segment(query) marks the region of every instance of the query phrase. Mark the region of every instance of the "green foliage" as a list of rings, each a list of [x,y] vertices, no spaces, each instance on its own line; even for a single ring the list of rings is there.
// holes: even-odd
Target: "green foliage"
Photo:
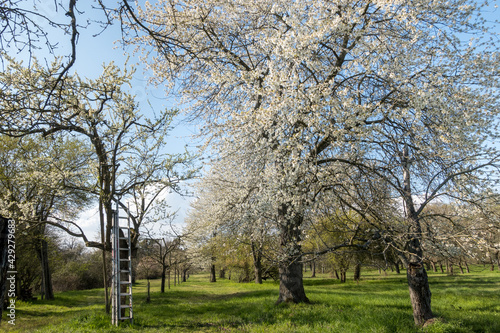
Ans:
[[[55,290],[61,291],[91,289],[102,286],[102,264],[97,259],[98,252],[93,255],[87,254],[77,261],[65,263],[53,276],[53,283]]]
[[[99,289],[58,293],[54,302],[39,301],[30,303],[18,302],[16,327],[3,322],[1,328],[8,332],[206,332],[389,332],[416,332],[420,333],[455,332],[498,332],[500,328],[500,304],[497,299],[500,288],[499,272],[492,272],[476,266],[471,274],[451,276],[430,273],[434,309],[439,319],[430,326],[420,329],[414,327],[406,280],[402,275],[380,275],[376,272],[365,272],[360,283],[350,282],[341,285],[337,280],[325,278],[305,279],[305,287],[312,304],[288,304],[274,305],[278,292],[276,283],[268,281],[261,285],[239,283],[227,280],[220,280],[216,283],[209,283],[206,275],[193,275],[188,282],[177,286],[166,293],[152,292],[151,303],[146,303],[146,281],[141,281],[134,287],[135,313],[134,325],[123,323],[117,328],[112,326],[110,318],[105,315],[102,300],[103,291]],[[159,290],[159,281],[152,282],[152,290]]]

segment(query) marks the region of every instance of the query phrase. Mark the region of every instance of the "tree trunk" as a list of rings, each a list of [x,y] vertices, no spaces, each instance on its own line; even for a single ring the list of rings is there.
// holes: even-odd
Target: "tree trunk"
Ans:
[[[423,250],[421,245],[422,231],[419,217],[414,204],[412,196],[410,174],[410,166],[411,164],[408,147],[405,145],[402,158],[403,176],[403,197],[407,215],[407,220],[409,224],[408,247],[409,259],[408,257],[407,277],[411,302],[413,310],[414,321],[417,326],[423,326],[426,322],[434,317],[431,308],[431,293],[428,282],[428,277],[423,264]]]
[[[161,279],[161,293],[164,293],[165,291],[166,272],[167,268],[166,266],[163,266],[162,270]]]
[[[210,282],[216,282],[216,269],[215,264],[213,264],[211,265],[210,276]]]
[[[102,255],[103,275],[104,275],[103,280],[105,292],[105,310],[108,315],[110,312],[110,306],[111,306],[109,298],[109,282],[107,270],[107,264],[106,251],[104,248],[102,251]]]
[[[177,284],[177,267],[178,266],[174,265],[174,280],[173,278],[174,284],[174,288]]]
[[[357,262],[359,263],[356,263],[355,267],[354,276],[354,281],[358,281],[360,280],[361,270],[361,263]]]
[[[414,321],[417,326],[422,326],[428,320],[434,318],[434,316],[431,310],[431,292],[429,287],[427,274],[423,265],[416,263],[410,263],[407,272],[407,276],[409,288],[411,302],[413,310]]]
[[[171,287],[171,276],[172,260],[172,253],[170,250],[169,255],[169,261],[167,275],[168,273],[168,288],[170,291]]]
[[[224,279],[225,279],[225,268],[221,268],[219,271],[219,278]]]
[[[500,251],[497,251],[497,265],[499,272],[500,270]]]
[[[137,269],[138,257],[138,248],[132,243],[131,253],[132,263],[131,261],[132,273],[132,283],[135,284],[136,282]]]
[[[280,281],[279,296],[276,305],[283,302],[304,303],[310,302],[305,293],[303,285],[303,279],[302,264],[300,261],[302,254],[300,243],[301,237],[301,232],[300,228],[304,218],[298,214],[292,214],[288,211],[289,205],[284,204],[278,211],[278,215],[280,228],[280,242],[281,248],[284,253],[284,257],[279,263],[279,275]]]
[[[254,271],[255,283],[258,284],[262,284],[262,268],[261,259],[262,255],[261,253],[261,249],[256,246],[255,242],[252,241],[251,246],[253,258],[254,267]]]
[[[346,281],[346,272],[345,270],[341,270],[341,283],[345,283]]]
[[[316,262],[314,261],[313,260],[311,264],[312,266],[312,271],[311,278],[315,278],[316,276]]]
[[[103,244],[102,253],[102,261],[103,277],[103,281],[105,293],[105,310],[108,315],[111,309],[110,299],[109,294],[109,283],[107,269],[106,246],[106,241],[104,212],[103,199],[101,196],[99,199],[99,215],[100,219],[101,239],[101,243]],[[101,189],[102,187],[102,176],[101,178]]]
[[[151,299],[150,294],[150,281],[148,278],[147,285],[147,297],[146,302],[149,303]]]
[[[52,286],[51,273],[49,265],[48,250],[48,244],[46,240],[42,238],[38,243],[36,247],[36,252],[41,264],[42,272],[42,280],[41,284],[42,294],[42,299],[44,298],[47,300],[53,300],[54,298],[53,290]]]
[[[437,272],[437,268],[435,262],[431,261],[430,263],[431,263],[432,268],[434,272]]]
[[[303,286],[303,281],[302,264],[296,262],[292,262],[287,267],[285,264],[281,264],[279,268],[280,285],[279,292],[279,297],[276,303],[288,302],[299,303],[303,302],[308,303],[309,301],[305,294]]]
[[[399,263],[397,260],[395,263],[395,269],[397,274],[398,274],[402,273],[400,271]]]
[[[497,265],[499,272],[500,270],[500,251],[497,251]]]
[[[183,268],[182,271],[182,282],[187,282],[187,278],[189,267],[187,268]]]

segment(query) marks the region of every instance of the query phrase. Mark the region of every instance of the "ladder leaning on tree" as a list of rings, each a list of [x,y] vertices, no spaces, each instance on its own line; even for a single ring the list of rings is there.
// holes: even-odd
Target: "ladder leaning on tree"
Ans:
[[[113,277],[112,278],[112,324],[117,326],[120,321],[129,320],[132,325],[133,321],[132,294],[132,277],[131,242],[130,218],[127,212],[127,217],[121,217],[117,199],[114,214],[112,236],[113,234],[112,245]],[[127,219],[127,226],[120,226],[120,219]]]

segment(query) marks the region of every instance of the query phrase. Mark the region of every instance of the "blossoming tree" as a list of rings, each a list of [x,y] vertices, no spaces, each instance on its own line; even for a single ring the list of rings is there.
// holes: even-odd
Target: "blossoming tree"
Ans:
[[[359,165],[370,165],[370,173],[376,174],[375,159],[387,167],[396,157],[398,177],[388,166],[386,180],[397,179],[397,192],[403,195],[411,235],[408,245],[409,267],[420,267],[422,253],[418,236],[421,232],[415,206],[411,201],[416,186],[411,177],[413,156],[421,156],[419,168],[439,159],[455,161],[477,149],[483,150],[485,138],[495,133],[484,131],[498,111],[498,56],[494,40],[482,39],[488,32],[483,19],[479,16],[481,5],[467,0],[443,1],[279,1],[180,0],[149,3],[135,11],[124,0],[134,33],[141,29],[143,34],[130,34],[130,41],[143,47],[145,60],[156,74],[158,83],[165,83],[168,90],[183,96],[191,114],[204,120],[206,133],[217,146],[221,159],[241,159],[253,166],[259,161],[265,167],[254,171],[261,175],[261,197],[273,211],[284,255],[280,265],[280,295],[278,301],[306,302],[307,298],[302,283],[300,242],[305,215],[321,193],[334,189],[332,185],[342,181],[342,174],[350,168],[360,169]],[[415,323],[420,326],[433,317],[430,307],[430,292],[424,270],[421,276],[408,275],[410,290],[420,290],[419,301],[412,295]],[[476,169],[472,167],[449,172],[437,171],[426,192],[431,199],[452,179]],[[470,43],[461,43],[464,34],[471,34]]]

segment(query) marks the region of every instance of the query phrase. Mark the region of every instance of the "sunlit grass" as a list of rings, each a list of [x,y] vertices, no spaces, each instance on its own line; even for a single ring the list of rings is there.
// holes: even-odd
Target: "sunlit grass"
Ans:
[[[421,330],[414,327],[405,274],[365,272],[360,282],[349,281],[343,284],[324,275],[318,278],[305,278],[305,289],[312,304],[283,304],[278,306],[274,304],[278,297],[278,284],[271,281],[258,285],[252,283],[242,284],[227,280],[219,280],[215,283],[208,283],[208,275],[196,275],[191,277],[188,282],[171,288],[163,294],[159,292],[160,281],[152,281],[151,303],[146,303],[146,281],[140,281],[134,288],[134,324],[122,323],[119,328],[113,327],[109,316],[104,313],[104,293],[101,289],[58,293],[55,301],[37,301],[29,303],[17,302],[16,327],[10,325],[4,320],[1,327],[4,331],[20,332],[221,332],[373,332],[500,332],[500,272],[490,272],[477,267],[472,273],[452,276],[430,273],[430,280],[433,297],[433,310],[440,319],[436,324]]]

